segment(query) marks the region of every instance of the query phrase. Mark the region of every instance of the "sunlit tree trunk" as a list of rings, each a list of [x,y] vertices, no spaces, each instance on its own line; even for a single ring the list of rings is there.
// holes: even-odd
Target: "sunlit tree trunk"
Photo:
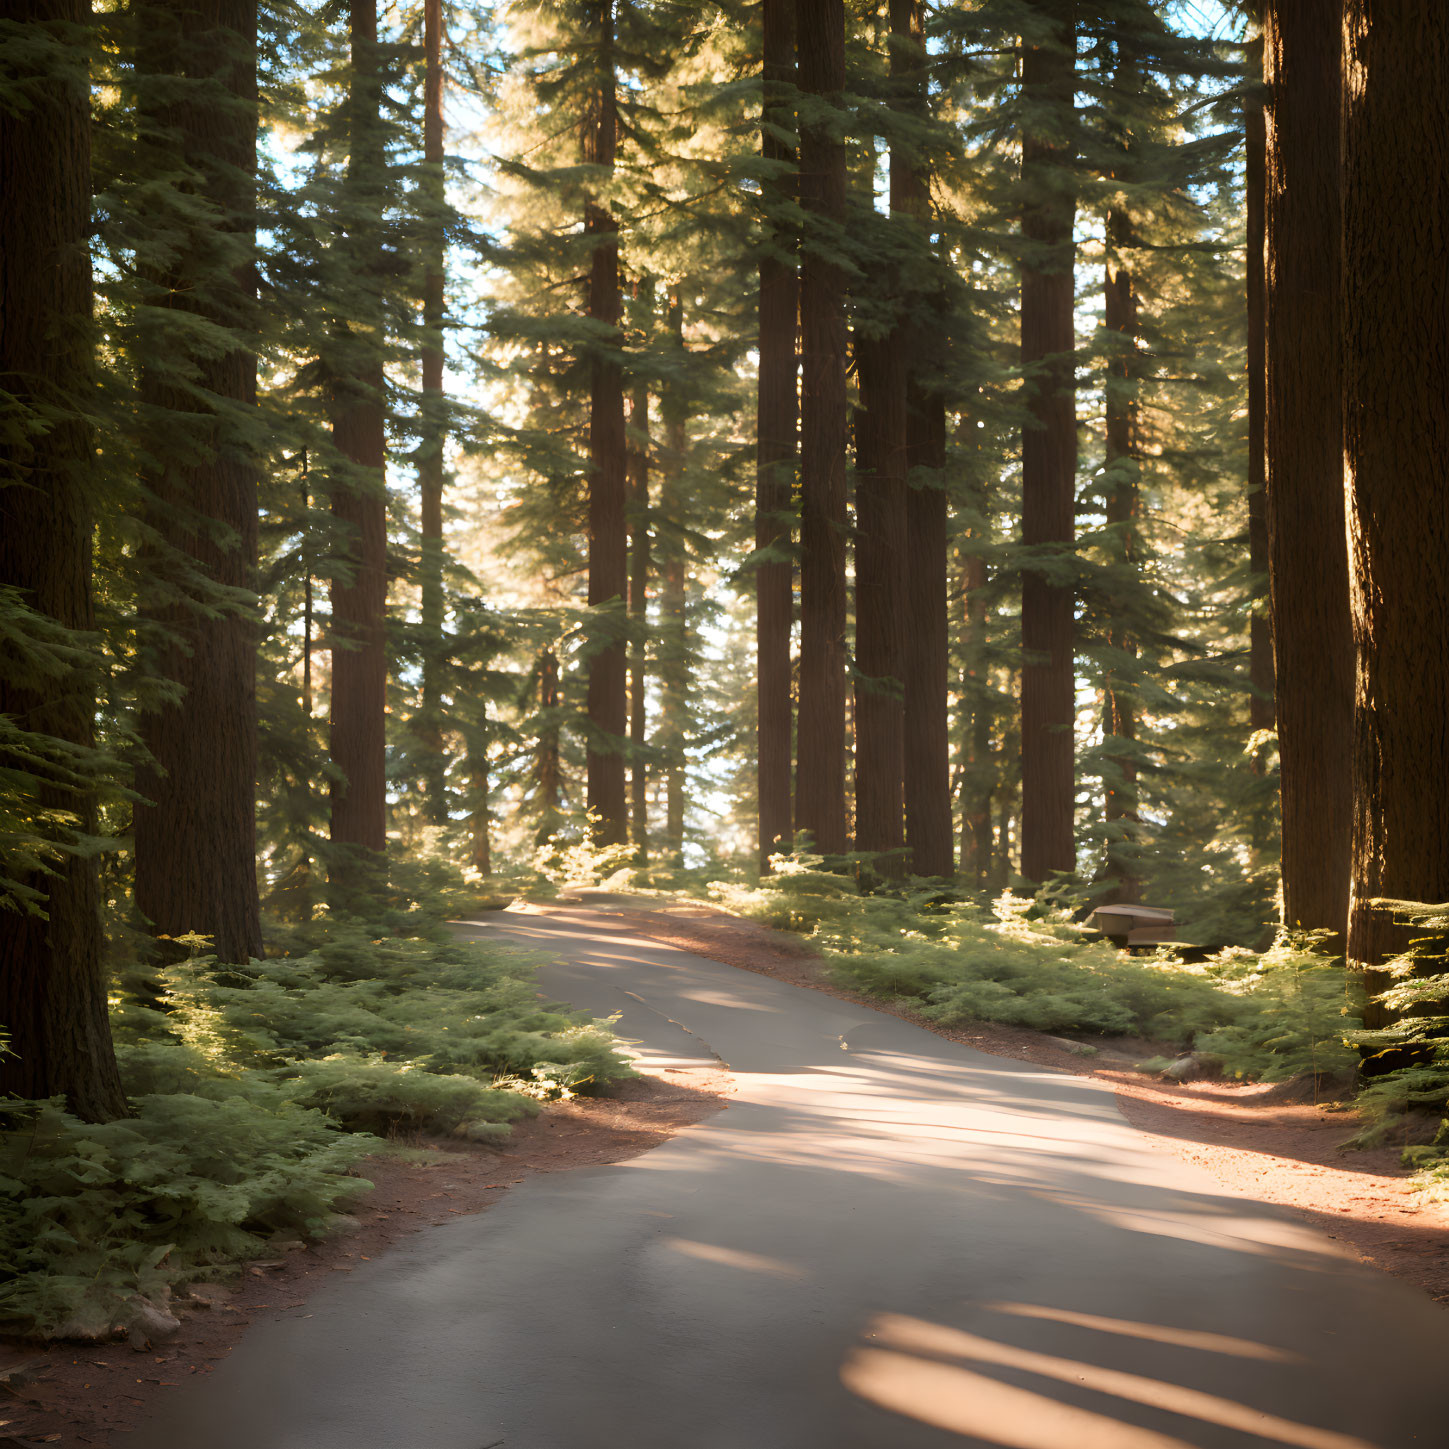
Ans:
[[[91,542],[95,496],[92,441],[83,417],[93,394],[90,273],[87,242],[90,232],[90,110],[83,62],[70,72],[36,73],[22,52],[14,64],[28,84],[25,109],[0,116],[0,389],[21,407],[51,412],[48,429],[0,433],[0,585],[18,591],[24,605],[67,630],[90,631],[95,626],[91,590]],[[93,1122],[124,1115],[127,1108],[115,1061],[107,1013],[97,861],[94,856],[66,855],[47,873],[28,873],[21,883],[38,893],[42,915],[5,912],[0,937],[0,1019],[10,1035],[11,1054],[0,1055],[0,1092],[30,1099],[64,1095],[73,1113]],[[97,680],[85,669],[42,684],[11,666],[0,669],[0,711],[23,728],[84,750],[92,746]],[[6,17],[40,38],[44,27],[81,27],[90,20],[89,8],[78,0],[13,0]],[[80,832],[94,833],[97,807],[91,788],[74,791],[57,777],[40,784],[34,804],[41,810],[70,811]],[[0,757],[0,765],[26,768],[23,762]]]
[[[1353,867],[1348,949],[1350,961],[1372,967],[1403,946],[1407,936],[1376,897],[1438,903],[1449,898],[1449,620],[1449,517],[1445,472],[1449,449],[1449,271],[1446,267],[1444,219],[1449,216],[1449,9],[1433,0],[1347,0],[1343,25],[1345,74],[1354,78],[1345,97],[1343,137],[1343,429],[1357,673],[1353,772]]]
[[[651,538],[649,516],[649,470],[650,438],[648,383],[637,380],[632,388],[629,415],[630,441],[628,459],[630,554],[629,611],[632,628],[629,663],[631,836],[639,863],[647,860],[649,843],[647,797],[647,699],[646,678],[649,582],[651,567]]]

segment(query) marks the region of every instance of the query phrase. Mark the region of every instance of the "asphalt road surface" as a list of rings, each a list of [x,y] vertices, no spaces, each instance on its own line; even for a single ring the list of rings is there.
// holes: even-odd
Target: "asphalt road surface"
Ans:
[[[125,1449],[1027,1449],[1388,1449],[1449,1447],[1449,1315],[1409,1287],[1363,1266],[1291,1215],[1229,1193],[1121,1119],[1107,1086],[976,1052],[870,1010],[641,940],[597,909],[557,915],[502,914],[459,928],[481,938],[522,940],[549,952],[542,989],[602,1017],[620,1013],[620,1032],[652,1060],[724,1059],[738,1083],[728,1109],[628,1163],[532,1177],[486,1213],[427,1228],[316,1292],[306,1318],[257,1325],[208,1379],[185,1385]]]

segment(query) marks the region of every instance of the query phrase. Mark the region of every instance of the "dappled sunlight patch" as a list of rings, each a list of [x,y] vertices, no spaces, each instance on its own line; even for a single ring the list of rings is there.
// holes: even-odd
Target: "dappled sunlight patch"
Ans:
[[[1296,1449],[1376,1449],[1362,1438],[1268,1414],[1231,1399],[1180,1384],[1013,1345],[907,1315],[887,1313],[875,1316],[865,1336],[870,1345],[854,1348],[841,1369],[842,1383],[861,1397],[927,1423],[1023,1449],[1155,1449],[1192,1443],[991,1379],[963,1363],[1021,1373],[1157,1411],[1251,1435]]]
[[[1251,1340],[1216,1333],[1159,1324],[1113,1318],[1035,1304],[1000,1302],[983,1304],[986,1311],[1022,1318],[1058,1323],[1088,1330],[1201,1351],[1273,1362],[1305,1362],[1305,1356]]]
[[[748,1251],[679,1238],[664,1239],[664,1246],[682,1255],[699,1261],[750,1272],[789,1278],[801,1278],[806,1276],[803,1269],[776,1259]]]

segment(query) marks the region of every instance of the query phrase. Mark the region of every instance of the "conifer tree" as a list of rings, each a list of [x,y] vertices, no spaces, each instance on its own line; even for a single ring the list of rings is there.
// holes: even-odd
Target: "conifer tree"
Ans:
[[[1021,362],[1026,375],[1028,420],[1022,434],[1022,541],[1030,553],[1022,568],[1022,874],[1034,882],[1074,868],[1074,740],[1075,704],[1073,590],[1061,577],[1062,556],[1074,538],[1076,443],[1073,305],[1073,197],[1071,189],[1074,67],[1074,0],[1042,0],[1032,8],[1037,31],[1022,38],[1022,173]]]
[[[1449,771],[1449,525],[1442,464],[1449,435],[1449,274],[1445,273],[1442,222],[1449,210],[1449,11],[1432,0],[1345,0],[1342,32],[1344,74],[1355,78],[1345,90],[1342,165],[1343,249],[1343,416],[1356,666],[1352,907],[1348,927],[1348,959],[1371,968],[1405,946],[1409,930],[1394,925],[1394,909],[1379,898],[1438,903],[1449,897],[1449,826],[1442,783]]]
[[[1265,57],[1267,90],[1266,201],[1266,496],[1281,791],[1283,920],[1290,925],[1345,934],[1348,908],[1352,789],[1353,663],[1344,521],[1340,367],[1339,6],[1326,0],[1271,0],[1266,8]]]
[[[630,437],[627,462],[629,541],[629,612],[631,627],[629,663],[629,736],[630,836],[638,863],[647,862],[649,845],[648,805],[647,632],[652,546],[650,516],[650,395],[647,379],[636,377],[630,387],[628,424]],[[652,303],[653,284],[651,279],[641,289],[645,294],[646,318]]]
[[[792,496],[797,455],[798,409],[798,283],[794,240],[779,214],[794,192],[794,108],[789,94],[795,77],[795,0],[763,0],[762,7],[761,213],[764,232],[758,270],[759,365],[756,420],[757,456],[755,543],[759,558],[755,572],[756,608],[758,834],[761,869],[767,869],[771,854],[792,837],[791,780],[792,701],[791,692],[791,631],[793,619]]]
[[[592,609],[624,608],[627,598],[626,441],[622,365],[597,346],[590,359],[589,442],[588,602]],[[597,816],[596,834],[600,844],[621,844],[627,837],[624,754],[627,727],[626,650],[617,623],[608,637],[591,640],[588,698],[588,806]],[[614,0],[590,0],[587,27],[594,80],[581,130],[581,160],[607,182],[614,169],[618,137],[617,84],[614,47]],[[591,244],[587,315],[608,334],[617,330],[621,314],[618,235],[619,223],[602,200],[595,196],[586,203],[584,221]]]
[[[801,397],[800,568],[801,630],[795,825],[824,854],[841,854],[847,847],[845,798],[846,454],[847,425],[845,271],[841,254],[846,198],[846,156],[835,108],[845,86],[845,16],[843,0],[796,0],[796,37],[800,108],[800,198],[807,225],[801,245],[800,290],[802,393]]]
[[[136,22],[138,94],[150,168],[171,184],[151,191],[149,224],[159,258],[140,257],[141,291],[136,342],[142,359],[140,401],[147,523],[153,540],[143,555],[143,610],[165,640],[150,668],[178,686],[178,696],[143,717],[143,737],[149,756],[136,781],[142,798],[134,812],[135,906],[158,934],[175,937],[192,930],[210,937],[219,960],[238,963],[263,954],[256,871],[257,718],[253,608],[257,542],[257,445],[254,274],[257,20],[255,0],[176,0],[137,8]]]
[[[341,537],[331,585],[332,633],[330,754],[342,777],[331,790],[331,837],[335,844],[381,854],[386,844],[386,416],[383,327],[377,311],[358,322],[337,318],[328,361],[333,406],[332,436],[339,457],[330,484],[332,513]],[[344,200],[344,243],[355,277],[381,288],[385,267],[383,229],[387,162],[380,110],[383,82],[375,0],[349,0],[351,63],[346,109],[348,153]]]
[[[7,640],[0,658],[0,767],[23,790],[19,828],[11,831],[0,876],[0,1020],[8,1031],[10,1050],[0,1057],[0,1091],[29,1099],[63,1095],[77,1116],[99,1122],[127,1112],[111,1041],[103,970],[99,875],[94,842],[97,815],[94,740],[98,672],[93,647],[92,530],[101,498],[88,416],[93,405],[92,287],[87,242],[90,226],[89,10],[80,0],[18,0],[6,13],[8,37],[22,41],[0,91],[0,334],[0,601]]]

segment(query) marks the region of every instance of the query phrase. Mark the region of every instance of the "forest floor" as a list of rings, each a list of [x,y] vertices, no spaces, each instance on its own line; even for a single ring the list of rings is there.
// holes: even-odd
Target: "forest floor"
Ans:
[[[183,1325],[176,1339],[141,1353],[123,1343],[35,1347],[0,1342],[0,1449],[55,1443],[107,1447],[111,1436],[143,1421],[161,1389],[212,1370],[256,1319],[306,1316],[308,1296],[334,1273],[348,1272],[417,1228],[445,1221],[449,1214],[481,1212],[529,1176],[627,1160],[725,1106],[731,1083],[724,1070],[668,1070],[622,1085],[613,1096],[550,1104],[533,1120],[519,1124],[503,1149],[420,1140],[407,1155],[379,1155],[358,1168],[375,1187],[352,1209],[356,1230],[248,1267],[235,1282],[200,1289],[196,1298],[173,1304]],[[1439,1302],[1449,1302],[1449,1210],[1418,1199],[1395,1145],[1344,1153],[1358,1120],[1344,1106],[1265,1102],[1263,1088],[1211,1082],[1175,1085],[1132,1071],[1132,1063],[1158,1050],[1153,1043],[1105,1042],[1096,1056],[1082,1056],[1064,1039],[983,1022],[952,1029],[923,1020],[908,1004],[885,1003],[830,983],[823,960],[801,939],[702,906],[667,904],[590,893],[586,902],[644,937],[714,960],[886,1012],[978,1050],[1109,1082],[1128,1121],[1205,1170],[1232,1192],[1289,1208],[1368,1263],[1408,1281]]]

